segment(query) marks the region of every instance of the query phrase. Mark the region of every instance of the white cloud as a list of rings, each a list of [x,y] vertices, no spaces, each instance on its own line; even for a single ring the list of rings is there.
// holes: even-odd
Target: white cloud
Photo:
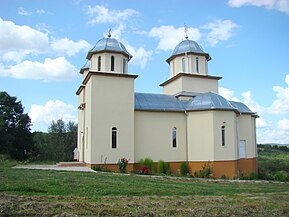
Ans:
[[[88,6],[86,13],[92,18],[89,21],[90,24],[103,23],[120,23],[120,22],[128,20],[131,17],[138,15],[140,13],[137,11],[132,9],[116,10],[109,10],[109,9],[105,7],[100,5],[97,5],[93,7],[92,6]]]
[[[76,114],[77,110],[73,105],[67,104],[59,100],[49,100],[43,105],[36,105],[38,104],[31,105],[30,111],[29,112],[29,116],[33,125],[33,128],[37,129],[38,128],[44,127],[48,128],[52,121],[53,120],[57,121],[55,120],[61,119],[66,122],[70,121],[77,122],[77,116]]]
[[[19,7],[18,9],[18,13],[17,11],[18,15],[24,16],[28,16],[32,15],[32,12],[26,11],[26,9],[22,7]]]
[[[52,80],[71,80],[77,76],[77,69],[71,63],[67,61],[65,57],[59,57],[55,59],[46,58],[44,63],[29,61],[27,60],[15,65],[4,68],[2,65],[2,70],[0,67],[0,76],[10,76],[14,78],[23,79],[45,80],[43,81]]]
[[[51,48],[55,51],[56,51],[60,53],[64,53],[69,56],[75,55],[77,53],[82,50],[86,51],[90,49],[91,47],[91,45],[86,41],[85,40],[81,40],[77,42],[75,42],[67,38],[61,38],[63,39],[58,39],[51,42]]]
[[[219,87],[219,94],[225,98],[226,99],[232,101],[240,102],[240,100],[238,98],[234,96],[234,91],[232,90],[230,90],[224,87]]]
[[[250,6],[265,7],[265,8],[270,10],[274,9],[280,11],[280,12],[289,13],[289,0],[229,0],[228,3],[229,6],[234,7]]]
[[[142,47],[138,48],[134,48],[134,47],[128,44],[127,43],[126,47],[129,52],[133,57],[130,62],[132,64],[138,65],[142,68],[140,69],[144,69],[147,63],[150,59],[151,56],[153,52],[152,51],[148,51],[146,50]]]
[[[285,78],[285,82],[287,85],[287,87],[275,86],[273,87],[273,91],[277,92],[276,93],[276,98],[278,99],[274,100],[274,101],[272,105],[269,109],[268,112],[274,114],[289,114],[289,74],[287,74]]]
[[[289,131],[281,130],[266,129],[261,131],[257,134],[257,139],[258,143],[276,143],[285,144],[289,144]]]
[[[15,25],[13,22],[9,21],[5,21],[0,18],[0,51],[23,50],[33,52],[42,52],[46,51],[49,47],[49,40],[47,34],[44,33],[34,29],[28,26],[22,25],[24,26]]]
[[[225,41],[232,37],[236,28],[240,27],[239,26],[231,20],[216,20],[216,21],[209,23],[201,27],[203,29],[207,29],[211,31],[207,34],[207,39],[208,43],[212,46],[214,46],[218,43],[222,41]]]
[[[43,9],[37,9],[36,12],[38,14],[45,14],[45,10]]]
[[[289,133],[289,119],[285,118],[284,118],[278,121],[278,128],[281,130],[288,131]]]
[[[156,27],[152,28],[148,34],[149,37],[151,37],[159,39],[159,42],[157,48],[161,50],[169,50],[174,49],[177,44],[180,43],[181,40],[185,38],[184,28],[183,27],[177,28],[173,26],[169,25],[168,26],[164,26]],[[195,28],[191,27],[188,28],[188,33],[189,39],[191,39],[197,41],[201,38],[201,34],[199,30]]]

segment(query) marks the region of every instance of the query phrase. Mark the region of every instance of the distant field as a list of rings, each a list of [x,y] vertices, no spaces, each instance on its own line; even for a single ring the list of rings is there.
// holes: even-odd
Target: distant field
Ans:
[[[68,172],[15,169],[10,168],[16,163],[3,160],[0,164],[0,216],[6,216],[45,215],[52,216],[56,215],[67,216],[160,216],[289,216],[289,184],[283,183],[271,183],[267,184],[253,183],[235,183],[223,182],[217,183],[195,180],[180,180],[160,179],[144,177],[93,173]]]

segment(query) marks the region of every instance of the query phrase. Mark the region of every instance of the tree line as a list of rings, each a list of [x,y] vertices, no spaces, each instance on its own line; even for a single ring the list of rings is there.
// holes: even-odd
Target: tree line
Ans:
[[[71,121],[67,123],[60,119],[56,121],[53,120],[50,125],[47,132],[31,132],[31,120],[28,114],[24,113],[24,109],[20,100],[18,102],[16,97],[10,95],[6,92],[0,92],[0,154],[8,155],[13,159],[20,161],[68,161],[73,160],[73,151],[77,144],[77,124]]]

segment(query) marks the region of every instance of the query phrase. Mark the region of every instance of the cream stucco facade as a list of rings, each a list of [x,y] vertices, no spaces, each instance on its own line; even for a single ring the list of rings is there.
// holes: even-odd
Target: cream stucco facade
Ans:
[[[170,73],[168,80],[161,84],[163,88],[163,94],[134,93],[134,80],[138,77],[128,73],[128,62],[132,57],[120,42],[109,37],[100,40],[87,56],[87,64],[79,71],[83,76],[82,84],[77,91],[79,108],[78,113],[78,140],[79,160],[89,165],[105,165],[115,170],[117,162],[122,156],[129,160],[131,171],[141,159],[148,157],[155,162],[162,160],[170,163],[172,171],[176,173],[181,162],[188,162],[192,173],[206,163],[211,163],[213,168],[215,177],[226,175],[231,177],[238,176],[241,171],[249,172],[256,171],[256,128],[255,124],[256,114],[252,112],[242,103],[228,101],[218,94],[218,81],[221,77],[208,75],[208,61],[212,58],[203,51],[196,42],[187,39],[181,42],[167,61],[169,65]]]

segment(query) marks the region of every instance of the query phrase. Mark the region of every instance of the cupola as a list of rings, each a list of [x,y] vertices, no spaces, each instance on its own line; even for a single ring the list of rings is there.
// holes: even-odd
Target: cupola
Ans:
[[[90,71],[104,72],[113,73],[120,73],[127,74],[128,72],[128,62],[132,57],[132,55],[128,52],[123,44],[119,41],[117,39],[111,38],[111,34],[109,32],[108,37],[100,39],[96,44],[88,53],[86,58],[90,63]]]
[[[173,52],[170,57],[166,60],[169,63],[170,67],[170,77],[172,77],[180,73],[197,74],[203,75],[207,75],[208,73],[208,69],[207,62],[211,60],[211,58],[209,54],[203,51],[203,50],[200,45],[196,42],[192,40],[189,40],[187,36],[186,35],[186,39],[180,42],[175,48]]]

